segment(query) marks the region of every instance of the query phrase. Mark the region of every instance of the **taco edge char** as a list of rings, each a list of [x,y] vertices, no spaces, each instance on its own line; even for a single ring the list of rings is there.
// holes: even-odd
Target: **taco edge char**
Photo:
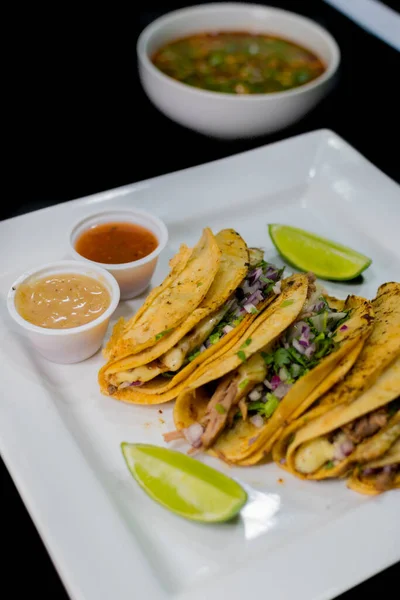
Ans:
[[[351,403],[334,406],[328,411],[317,416],[318,411],[312,411],[293,423],[285,431],[277,449],[274,448],[274,460],[282,467],[301,479],[319,480],[347,476],[355,468],[359,471],[363,466],[382,458],[400,439],[400,405],[399,401],[400,381],[400,355],[392,363],[369,388]]]
[[[303,281],[302,286],[298,283],[291,297],[283,298],[284,284],[282,284],[282,297],[275,300],[275,306],[270,306],[260,324],[247,332],[220,359],[202,367],[188,383],[187,388],[177,398],[174,409],[174,420],[177,431],[164,435],[166,442],[183,436],[192,446],[191,452],[204,450],[219,457],[229,463],[244,465],[259,462],[270,450],[274,441],[295,410],[307,402],[312,403],[347,373],[357,358],[371,330],[373,319],[372,305],[365,298],[350,296],[344,301],[322,296],[317,289],[307,301],[307,281]]]
[[[117,322],[107,348],[107,355],[112,358],[99,371],[98,380],[102,393],[122,401],[141,404],[159,404],[175,398],[179,388],[200,365],[217,356],[232,344],[237,336],[254,320],[280,290],[280,282],[283,271],[264,261],[262,250],[248,247],[242,237],[232,229],[224,229],[214,236],[210,230],[206,230],[208,237],[214,238],[218,251],[218,268],[214,270],[212,282],[207,278],[208,291],[203,278],[204,268],[210,275],[210,253],[206,244],[199,242],[200,262],[198,255],[195,263],[191,263],[185,246],[170,263],[171,272],[161,285],[153,290],[144,304],[128,323]],[[196,308],[181,299],[191,296],[191,292],[205,287],[206,292]],[[172,320],[162,316],[164,311],[170,311],[179,324],[175,327],[170,327]],[[171,308],[179,295],[180,319],[176,318],[176,308]],[[152,344],[148,346],[151,337]]]

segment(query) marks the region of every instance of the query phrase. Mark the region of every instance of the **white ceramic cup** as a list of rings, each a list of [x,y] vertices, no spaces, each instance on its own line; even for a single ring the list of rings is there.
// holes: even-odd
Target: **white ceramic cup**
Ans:
[[[25,272],[15,281],[8,292],[7,303],[9,314],[20,327],[20,329],[29,339],[34,348],[43,356],[50,361],[64,364],[81,362],[96,353],[101,346],[111,317],[118,305],[120,298],[120,290],[117,282],[111,274],[97,266],[73,260],[69,261],[64,260],[43,265]],[[53,329],[37,326],[25,320],[19,313],[15,305],[15,298],[19,285],[30,280],[40,279],[48,275],[73,273],[85,275],[98,281],[104,285],[110,294],[110,303],[106,311],[97,318],[90,322],[78,327],[61,329]]]
[[[199,5],[173,11],[153,21],[140,34],[136,47],[140,77],[144,90],[154,105],[168,117],[182,125],[206,135],[222,138],[242,138],[268,134],[291,125],[311,110],[329,91],[340,61],[340,51],[337,43],[330,33],[314,21],[295,13],[263,5],[227,2]],[[298,87],[281,92],[258,94],[230,94],[200,89],[175,80],[161,72],[152,62],[151,58],[154,52],[166,43],[191,34],[224,30],[271,34],[294,42],[312,51],[325,62],[326,70],[317,79]]]
[[[114,276],[120,287],[120,294],[121,300],[130,299],[140,295],[149,285],[157,264],[158,258],[168,241],[168,231],[166,226],[158,217],[140,209],[134,208],[130,209],[114,209],[101,211],[87,216],[74,225],[69,236],[70,252],[73,258],[98,266],[106,270]],[[158,245],[153,252],[141,259],[127,263],[113,264],[99,263],[86,258],[79,254],[75,248],[76,241],[83,232],[93,226],[110,222],[128,222],[140,225],[151,231],[157,239]]]

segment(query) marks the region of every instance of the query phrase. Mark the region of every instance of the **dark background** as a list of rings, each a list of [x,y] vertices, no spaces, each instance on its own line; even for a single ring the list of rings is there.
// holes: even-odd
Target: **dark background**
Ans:
[[[188,2],[155,2],[149,0],[129,8],[109,4],[85,10],[67,3],[50,8],[15,6],[15,15],[8,24],[14,34],[12,48],[12,84],[6,89],[11,106],[3,115],[3,124],[12,131],[5,149],[11,164],[4,174],[11,190],[2,200],[0,216],[6,218],[89,194],[213,160],[317,128],[332,128],[394,180],[400,182],[400,169],[398,145],[400,97],[398,91],[400,66],[399,53],[361,28],[321,0],[268,2],[313,18],[331,32],[338,42],[342,53],[340,75],[336,88],[311,114],[295,125],[276,134],[246,141],[220,141],[207,138],[178,126],[159,113],[145,97],[137,77],[135,47],[139,32],[155,18],[171,10],[192,4]],[[0,496],[3,521],[2,544],[6,556],[0,580],[0,596],[6,598],[10,592],[18,599],[38,594],[42,599],[67,600],[66,594],[47,553],[5,467],[0,460]],[[399,574],[398,564],[342,595],[339,600],[359,600],[367,594],[388,594]],[[393,8],[398,8],[398,0],[384,2]]]

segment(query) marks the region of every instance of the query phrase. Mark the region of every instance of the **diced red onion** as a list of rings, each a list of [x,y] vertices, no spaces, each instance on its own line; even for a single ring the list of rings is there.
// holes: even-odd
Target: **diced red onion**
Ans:
[[[280,280],[272,287],[272,291],[277,295],[281,293],[281,282]]]
[[[280,385],[281,381],[280,377],[277,375],[273,375],[273,376],[270,383],[271,383],[271,389],[274,390]]]
[[[274,281],[277,281],[279,275],[277,270],[269,266],[265,274],[266,278],[270,279]]]
[[[262,391],[260,389],[256,388],[255,388],[248,394],[248,398],[252,401],[259,401],[262,395]]]
[[[242,302],[247,300],[245,299],[254,293],[254,292],[259,291],[260,287],[260,282],[257,281],[256,283],[250,286],[248,286],[245,296],[241,301]]]
[[[254,284],[260,277],[263,273],[263,271],[261,267],[257,267],[259,268],[254,269],[249,276],[249,280],[251,277],[252,281],[252,284]]]
[[[316,345],[313,343],[307,347],[304,353],[307,358],[309,358],[313,355],[316,350]]]
[[[308,324],[304,321],[299,321],[294,324],[294,325],[290,327],[288,334],[288,338],[290,341],[294,338],[300,337],[303,331],[303,327],[308,327]]]
[[[244,305],[243,308],[247,313],[252,313],[252,312],[257,310],[255,305],[251,303],[248,303]]]
[[[249,296],[246,301],[246,303],[258,303],[262,300],[263,300],[262,292],[259,290],[257,290]]]
[[[194,423],[188,427],[182,430],[187,441],[190,444],[195,448],[201,446],[201,437],[204,431],[202,425],[198,423]]]
[[[275,389],[273,393],[278,399],[282,399],[288,392],[291,388],[292,386],[291,384],[281,383]]]
[[[204,352],[207,348],[206,347],[204,344],[202,344],[199,349],[200,353]]]
[[[210,340],[208,338],[204,343],[205,348],[209,348],[212,345]]]
[[[308,341],[302,340],[301,337],[298,341],[300,345],[304,348],[308,348],[309,346],[309,345]]]
[[[249,420],[255,427],[260,428],[264,425],[264,422],[262,417],[258,414],[256,414],[249,418]]]
[[[292,344],[295,349],[301,354],[304,355],[306,349],[301,345],[297,339],[293,339]]]
[[[234,329],[231,325],[226,325],[222,330],[224,334],[227,334]]]
[[[144,383],[141,381],[134,381],[136,382],[132,382],[131,381],[130,386],[137,387],[142,385]]]
[[[340,327],[340,331],[344,331],[348,329],[348,326],[347,325],[343,325]]]
[[[263,383],[265,387],[266,387],[270,390],[271,390],[272,392],[273,388],[270,382],[266,379],[265,379]]]

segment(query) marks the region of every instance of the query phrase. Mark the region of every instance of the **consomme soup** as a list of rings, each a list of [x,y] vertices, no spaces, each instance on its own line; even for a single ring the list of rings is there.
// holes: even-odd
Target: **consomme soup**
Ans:
[[[268,35],[254,34],[243,32],[219,32],[198,34],[175,40],[160,48],[152,57],[153,64],[165,74],[180,82],[206,90],[234,94],[254,94],[280,92],[301,86],[319,77],[327,69],[320,58],[310,51],[290,41]]]

